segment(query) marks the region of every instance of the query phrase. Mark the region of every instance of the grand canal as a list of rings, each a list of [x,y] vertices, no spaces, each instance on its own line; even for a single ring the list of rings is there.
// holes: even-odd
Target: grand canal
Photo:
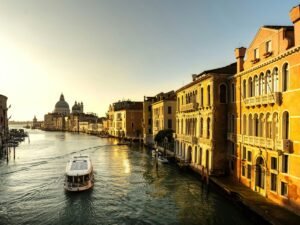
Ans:
[[[39,224],[197,224],[218,225],[251,224],[241,212],[227,200],[202,183],[196,176],[181,171],[174,165],[159,165],[157,170],[149,152],[143,147],[116,146],[113,140],[100,138],[82,134],[75,134],[59,132],[46,132],[33,129],[30,133],[30,143],[26,140],[16,150],[16,159],[11,155],[8,163],[4,157],[0,161],[0,224],[28,224],[32,225]],[[90,154],[93,163],[95,174],[95,185],[93,190],[80,193],[66,193],[63,188],[64,174],[66,163],[72,154]]]

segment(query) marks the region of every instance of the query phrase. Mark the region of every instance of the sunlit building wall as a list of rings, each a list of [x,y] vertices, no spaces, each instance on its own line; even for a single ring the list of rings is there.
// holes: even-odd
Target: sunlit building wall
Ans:
[[[228,116],[228,129],[227,134],[230,172],[232,176],[248,187],[266,197],[299,213],[300,207],[300,128],[300,108],[297,102],[300,98],[300,5],[290,10],[290,17],[295,26],[264,26],[259,29],[248,49],[240,48],[235,50],[238,68],[237,74],[229,79],[230,96]]]
[[[227,167],[227,159],[226,136],[225,138],[227,123],[227,109],[228,95],[227,78],[236,73],[236,65],[235,63],[228,66],[202,72],[202,73],[193,75],[193,81],[177,90],[176,127],[176,156],[179,161],[189,166],[201,174],[206,175],[220,175],[225,174]]]

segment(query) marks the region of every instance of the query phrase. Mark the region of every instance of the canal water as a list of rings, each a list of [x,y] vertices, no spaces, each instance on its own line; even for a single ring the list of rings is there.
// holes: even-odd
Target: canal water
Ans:
[[[251,224],[246,216],[241,213],[237,207],[202,183],[198,177],[179,170],[175,165],[169,164],[159,165],[157,171],[150,153],[143,147],[118,146],[113,139],[103,139],[90,135],[58,132],[46,132],[38,130],[30,130],[30,142],[26,139],[16,150],[16,156],[14,160],[12,152],[8,163],[5,157],[0,160],[0,224],[28,224],[32,225],[49,224],[148,224],[193,224],[220,225]],[[65,167],[68,160],[73,154],[90,154],[95,172],[95,184],[92,190],[79,193],[69,193],[64,191],[63,187]]]

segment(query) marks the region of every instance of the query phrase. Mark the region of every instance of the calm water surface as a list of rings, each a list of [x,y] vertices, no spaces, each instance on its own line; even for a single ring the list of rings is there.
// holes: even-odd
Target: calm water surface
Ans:
[[[197,177],[181,171],[174,165],[160,165],[157,171],[150,153],[144,148],[138,147],[116,146],[113,140],[99,138],[82,134],[76,134],[57,132],[45,132],[33,129],[30,133],[30,143],[26,140],[16,150],[16,158],[14,161],[12,153],[8,164],[5,158],[0,160],[0,224],[28,224],[32,225],[39,224],[183,224],[229,225],[240,224],[251,224],[243,214],[227,200],[201,183]],[[67,162],[72,155],[81,153],[90,154],[95,172],[95,184],[93,190],[79,193],[68,193],[64,191],[63,186],[65,167]]]

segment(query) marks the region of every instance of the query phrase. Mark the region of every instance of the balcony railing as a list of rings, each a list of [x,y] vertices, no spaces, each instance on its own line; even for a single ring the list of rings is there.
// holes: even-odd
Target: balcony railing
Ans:
[[[237,138],[237,134],[230,132],[228,132],[227,135],[227,140],[229,140],[233,142],[236,142]]]
[[[273,92],[275,93],[264,94],[266,95],[257,96],[246,98],[245,97],[244,102],[246,106],[247,107],[256,106],[260,105],[275,104],[279,105],[281,100],[281,92]]]
[[[199,144],[204,144],[210,146],[212,146],[212,140],[207,138],[200,137],[199,140]]]
[[[259,147],[264,148],[275,150],[280,150],[284,152],[291,153],[291,149],[292,149],[291,145],[291,141],[288,139],[279,139],[273,140],[272,138],[260,137],[244,135],[237,135],[237,139],[238,141],[241,140],[241,143],[245,144]],[[231,135],[227,135],[228,138]]]
[[[181,139],[180,140],[194,144],[197,144],[198,142],[198,138],[194,136],[190,135],[180,134],[176,134],[176,138],[177,140]]]
[[[189,104],[182,105],[180,109],[182,109],[180,110],[184,112],[187,111],[196,110],[198,107],[198,103],[194,102],[190,103],[187,103]]]

